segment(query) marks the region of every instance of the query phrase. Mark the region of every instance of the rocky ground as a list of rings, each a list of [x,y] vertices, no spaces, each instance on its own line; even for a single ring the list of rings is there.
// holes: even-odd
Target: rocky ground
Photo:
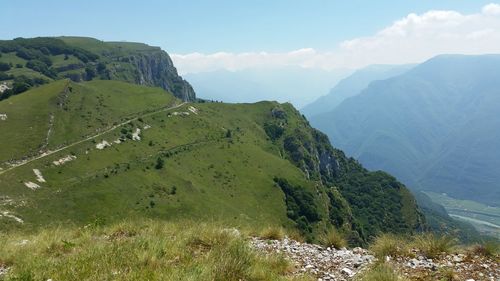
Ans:
[[[7,274],[8,270],[8,268],[4,265],[0,263],[0,277],[1,279],[3,275]]]
[[[497,260],[478,255],[454,254],[449,254],[437,259],[427,259],[420,255],[415,258],[405,257],[399,257],[395,259],[391,259],[388,261],[396,266],[403,275],[412,280],[440,280],[446,276],[452,280],[477,281],[481,280],[500,281],[500,266]]]
[[[360,248],[355,248],[351,250],[343,249],[339,250],[331,248],[326,248],[316,245],[298,242],[287,238],[280,240],[264,240],[257,238],[252,238],[251,243],[253,247],[266,253],[277,253],[285,255],[296,265],[293,274],[299,274],[308,273],[318,278],[318,281],[332,280],[341,281],[354,279],[378,260],[367,250]],[[400,275],[409,280],[420,280],[424,281],[439,280],[476,281],[500,281],[500,265],[497,259],[489,258],[478,255],[452,254],[444,255],[438,259],[426,259],[415,250],[414,254],[415,258],[407,257],[390,258],[386,256],[386,262],[392,265]]]
[[[251,243],[256,249],[270,253],[272,252],[282,254],[288,257],[296,266],[295,274],[309,273],[318,278],[318,281],[332,280],[341,281],[351,279],[369,266],[375,260],[374,256],[370,255],[367,250],[360,248],[355,248],[351,250],[344,249],[338,250],[331,248],[325,248],[318,245],[303,243],[286,238],[282,240],[263,240],[256,238],[252,238]]]

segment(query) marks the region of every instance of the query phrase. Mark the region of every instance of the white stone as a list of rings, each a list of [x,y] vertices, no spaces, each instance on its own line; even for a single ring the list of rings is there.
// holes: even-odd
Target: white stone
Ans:
[[[22,224],[23,223],[25,222],[20,218],[16,216],[11,214],[10,212],[4,211],[0,213],[0,217],[4,217],[13,219],[17,222]]]
[[[77,157],[73,155],[68,155],[56,161],[53,161],[53,164],[57,166],[59,166],[71,161],[75,160]]]
[[[24,182],[25,186],[33,190],[35,190],[41,187],[37,184],[29,181],[30,182]]]
[[[197,115],[198,113],[198,109],[194,108],[196,107],[190,106],[189,105],[188,110]]]
[[[141,139],[140,135],[141,131],[141,129],[137,128],[136,127],[136,131],[132,134],[132,140],[136,141],[140,141]]]
[[[37,178],[37,181],[41,183],[45,183],[46,181],[43,176],[40,170],[38,169],[33,169],[33,171]]]
[[[342,273],[347,275],[349,277],[353,277],[355,274],[351,269],[347,268],[343,268],[341,271]]]
[[[100,150],[101,150],[107,147],[111,146],[112,145],[105,140],[104,140],[100,143],[96,144],[96,148]]]

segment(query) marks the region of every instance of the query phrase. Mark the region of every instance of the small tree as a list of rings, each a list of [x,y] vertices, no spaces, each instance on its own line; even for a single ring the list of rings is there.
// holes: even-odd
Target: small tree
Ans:
[[[10,64],[2,62],[0,62],[0,71],[7,71],[11,69],[11,68]]]
[[[158,157],[155,165],[155,168],[158,169],[158,170],[163,168],[164,164],[164,160],[160,157]]]

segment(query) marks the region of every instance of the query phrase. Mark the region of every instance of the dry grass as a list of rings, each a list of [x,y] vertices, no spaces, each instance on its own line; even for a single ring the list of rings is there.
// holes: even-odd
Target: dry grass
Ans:
[[[474,255],[478,255],[490,258],[494,257],[498,257],[500,253],[500,243],[496,241],[487,241],[481,244],[477,244],[472,246],[469,252],[469,254]]]
[[[453,269],[454,268],[443,268],[439,270],[440,277],[439,281],[458,281],[459,279],[458,275],[456,273]]]
[[[384,263],[380,263],[375,266],[371,269],[364,273],[355,280],[364,281],[401,281],[406,280],[400,276],[393,268],[393,267],[389,265]]]
[[[440,236],[430,233],[418,234],[420,235],[415,236],[412,242],[412,246],[417,249],[425,256],[428,258],[435,258],[440,256],[440,255],[449,253],[453,248],[456,244],[456,242],[452,237],[444,235]]]
[[[276,240],[282,240],[286,235],[284,228],[278,227],[269,226],[262,230],[258,236],[263,239]]]
[[[243,236],[234,231],[228,231],[216,225],[187,223],[167,223],[156,221],[126,222],[107,227],[75,228],[60,228],[48,229],[32,235],[16,234],[0,235],[0,262],[10,267],[8,275],[4,277],[4,281],[19,280],[187,280],[212,280],[223,281],[244,280],[300,280],[289,276],[290,265],[284,257],[275,255],[263,256],[251,249]],[[19,244],[23,240],[29,240],[25,245]],[[308,280],[306,275],[301,280]]]

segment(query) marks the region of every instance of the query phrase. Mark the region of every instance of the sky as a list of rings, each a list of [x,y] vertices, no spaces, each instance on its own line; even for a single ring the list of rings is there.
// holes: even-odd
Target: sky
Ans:
[[[330,70],[340,68],[359,68],[371,64],[395,64],[420,62],[437,54],[448,53],[478,54],[485,53],[500,53],[500,2],[476,0],[364,0],[339,1],[335,0],[167,0],[160,1],[102,0],[71,1],[62,0],[0,0],[1,13],[0,22],[0,39],[10,39],[18,37],[73,35],[94,37],[106,41],[128,41],[141,42],[160,47],[169,52],[181,74],[217,70],[217,69],[236,70],[252,67],[278,67],[290,65]]]

